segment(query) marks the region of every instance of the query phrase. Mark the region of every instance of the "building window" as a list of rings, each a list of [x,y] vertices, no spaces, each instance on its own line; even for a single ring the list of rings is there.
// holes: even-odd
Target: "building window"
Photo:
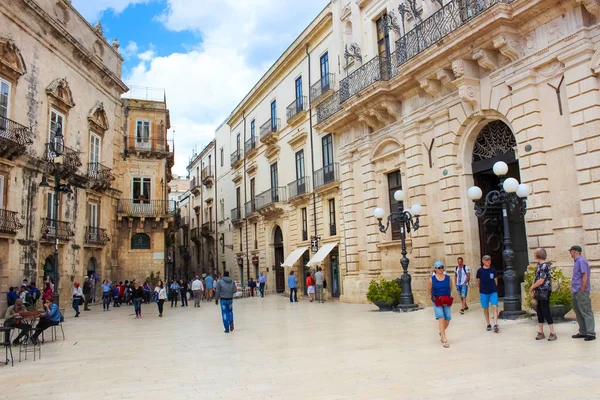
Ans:
[[[328,134],[322,138],[322,148],[323,166],[326,167],[333,164],[334,162],[333,157],[333,153],[332,134]]]
[[[0,209],[4,209],[4,199],[5,193],[4,189],[5,183],[5,179],[4,175],[0,175]]]
[[[299,184],[303,183],[304,177],[305,175],[304,154],[303,150],[299,150],[301,151],[296,152],[295,156],[296,164],[296,178],[299,182],[297,183]]]
[[[99,204],[95,203],[88,203],[88,219],[89,227],[92,228],[97,228],[98,226],[99,214]]]
[[[10,116],[10,95],[11,87],[10,83],[0,78],[0,117],[9,118]]]
[[[395,200],[394,195],[395,192],[402,189],[401,175],[400,171],[395,171],[387,175],[388,181],[388,187],[390,210],[392,212],[396,211],[400,203]],[[397,240],[401,239],[401,226],[399,222],[391,223],[392,231],[392,240]]]
[[[276,100],[273,100],[271,103],[271,128],[273,132],[276,132],[277,130],[277,109]]]
[[[254,223],[254,249],[258,249],[258,232],[257,223]]]
[[[303,107],[303,93],[302,82],[302,78],[300,75],[295,81],[295,91],[296,107],[296,111],[302,111]]]
[[[136,135],[135,142],[136,148],[141,148],[146,149],[150,148],[150,140],[151,134],[150,121],[146,120],[136,120]]]
[[[239,211],[241,200],[241,187],[238,186],[236,189],[236,207],[238,210],[238,214],[239,212]],[[238,217],[239,219],[239,214]]]
[[[54,136],[57,130],[57,128],[60,124],[61,131],[64,136],[64,115],[53,109],[51,109],[50,114],[50,120],[49,141],[51,142],[54,140]]]
[[[151,245],[150,238],[147,234],[142,233],[138,233],[133,236],[131,240],[131,249],[151,249]]]
[[[241,227],[239,229],[239,245],[240,251],[243,251],[243,231]]]
[[[390,41],[389,28],[385,21],[387,14],[383,14],[376,22],[377,36],[377,40],[378,52],[380,57],[390,57]]]
[[[96,172],[98,169],[97,164],[101,162],[101,137],[97,134],[90,132],[90,142],[89,157],[90,167],[94,166]]]
[[[151,178],[145,178],[133,177],[132,194],[132,198],[134,203],[138,203],[143,201],[149,203],[151,196]]]
[[[330,236],[335,236],[337,233],[336,218],[335,203],[335,199],[334,198],[330,199],[329,199],[328,203],[329,207],[329,218]]]
[[[308,239],[308,227],[307,208],[305,207],[301,209],[302,229],[302,241],[307,241]]]
[[[251,122],[250,130],[251,136],[252,141],[250,142],[254,143],[255,135],[255,121],[254,118]]]
[[[222,168],[224,165],[224,150],[222,147],[220,150],[220,164]]]
[[[324,53],[320,58],[320,70],[321,84],[323,92],[324,92],[330,89],[329,74],[329,72],[328,53]]]
[[[238,133],[236,139],[236,148],[239,154],[240,151],[241,147],[241,133]],[[238,153],[238,157],[239,155]]]

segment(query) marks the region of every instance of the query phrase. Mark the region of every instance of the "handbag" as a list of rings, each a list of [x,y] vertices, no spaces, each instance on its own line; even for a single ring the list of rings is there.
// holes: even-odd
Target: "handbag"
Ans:
[[[536,288],[534,292],[534,299],[544,301],[549,301],[550,293],[549,291],[545,290],[541,290],[537,288]]]
[[[434,296],[434,298],[433,298],[435,306],[441,307],[444,306],[452,306],[454,298],[453,297],[449,295],[444,295],[446,296]]]

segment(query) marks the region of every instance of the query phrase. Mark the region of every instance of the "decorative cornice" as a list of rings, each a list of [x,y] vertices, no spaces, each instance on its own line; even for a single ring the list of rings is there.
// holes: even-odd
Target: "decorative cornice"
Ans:
[[[301,130],[293,135],[287,142],[292,149],[295,150],[302,146],[306,143],[308,134],[306,130]]]
[[[583,5],[587,10],[589,12],[595,16],[600,18],[600,0],[576,0],[576,2]]]
[[[483,68],[490,71],[495,71],[498,67],[498,62],[497,57],[494,51],[486,49],[478,49],[473,51],[472,56],[473,60],[477,61],[478,64]]]
[[[91,130],[98,132],[104,132],[109,129],[109,125],[107,115],[105,111],[104,106],[102,102],[97,101],[95,105],[91,110],[88,116],[88,120]]]
[[[13,39],[9,38],[0,38],[0,71],[8,75],[16,81],[21,76],[27,72],[24,60],[18,48]]]
[[[52,97],[63,106],[66,110],[73,108],[75,105],[71,91],[68,82],[66,78],[57,78],[46,88],[46,92],[48,96]]]

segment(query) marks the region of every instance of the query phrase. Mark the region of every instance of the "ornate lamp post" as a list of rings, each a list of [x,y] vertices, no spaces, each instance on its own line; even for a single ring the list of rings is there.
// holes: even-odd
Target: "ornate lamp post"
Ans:
[[[386,233],[391,223],[399,223],[400,227],[400,231],[402,248],[402,258],[400,261],[403,269],[403,273],[400,279],[402,290],[399,307],[403,311],[410,311],[415,310],[419,307],[414,301],[411,284],[411,277],[408,271],[409,259],[405,256],[407,255],[406,244],[406,234],[410,233],[411,229],[415,232],[419,227],[419,216],[423,210],[421,204],[414,204],[409,211],[404,209],[403,202],[405,198],[405,194],[401,189],[394,193],[395,200],[399,202],[398,210],[390,214],[387,218],[387,223],[384,227],[382,220],[385,215],[385,211],[381,208],[376,208],[373,213],[378,222],[380,232]]]
[[[476,186],[471,187],[468,191],[468,197],[475,202],[475,215],[480,218],[487,214],[487,210],[501,207],[502,211],[504,243],[503,257],[506,267],[504,274],[505,292],[504,309],[501,313],[501,318],[512,319],[516,319],[526,314],[521,307],[520,284],[513,264],[515,255],[512,246],[509,228],[508,212],[517,209],[523,217],[527,210],[526,198],[530,194],[531,190],[530,186],[526,184],[521,184],[514,178],[504,178],[508,171],[508,166],[505,162],[499,161],[494,164],[493,171],[500,179],[499,189],[490,191],[486,194],[485,199],[481,201],[483,194],[482,190]]]

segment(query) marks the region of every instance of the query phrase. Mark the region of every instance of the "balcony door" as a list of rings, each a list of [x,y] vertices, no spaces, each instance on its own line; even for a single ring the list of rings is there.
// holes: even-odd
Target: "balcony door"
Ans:
[[[277,104],[275,99],[271,103],[271,131],[275,133],[278,129],[277,122]]]
[[[54,136],[59,129],[64,136],[64,115],[53,109],[51,109],[50,114],[50,125],[48,137],[49,138],[48,142],[53,144],[54,140]],[[49,157],[52,161],[57,155],[48,148]]]
[[[300,195],[306,193],[305,165],[304,164],[304,154],[303,150],[299,150],[301,151],[296,152],[295,156],[296,166],[296,195]]]
[[[137,214],[140,213],[148,213],[151,209],[151,178],[135,178],[134,176],[132,187],[132,211]]]
[[[238,186],[236,189],[236,205],[238,216],[237,214],[238,219],[240,217],[240,213],[241,195],[241,187]]]
[[[10,116],[10,94],[11,88],[10,83],[0,78],[0,135],[4,136],[8,136],[7,127],[7,122],[3,119],[8,119]]]
[[[137,124],[136,128],[135,147],[138,149],[143,149],[147,150],[151,148],[151,143],[150,139],[151,135],[150,128],[150,121],[144,120],[139,120],[135,123]]]
[[[5,179],[4,175],[0,175],[0,210],[1,210],[5,209],[4,204],[4,189]]]
[[[92,241],[98,241],[98,214],[99,208],[97,203],[88,203],[88,238]]]
[[[389,60],[390,60],[391,46],[389,27],[385,22],[385,18],[388,16],[385,14],[376,21],[377,39],[377,47],[379,55],[380,69],[381,77],[387,79],[390,75],[388,71],[390,65]]]
[[[276,161],[275,163],[271,164],[270,168],[271,184],[271,200],[274,202],[278,202],[279,200],[278,185],[278,166]]]
[[[322,138],[322,145],[323,167],[323,185],[334,181],[335,179],[334,163],[333,154],[332,134],[328,134]]]
[[[46,207],[46,212],[48,235],[51,236],[55,236],[57,227],[57,217],[55,207],[55,202],[56,196],[54,192],[48,192],[46,198],[47,196]]]
[[[330,89],[329,74],[329,70],[328,53],[324,53],[320,58],[320,70],[321,86],[322,92],[326,92]]]
[[[250,181],[250,195],[251,203],[250,212],[254,212],[256,210],[256,206],[255,195],[256,195],[255,190],[255,178],[251,178]]]
[[[90,176],[93,178],[97,178],[100,171],[99,165],[101,157],[101,140],[100,136],[99,136],[94,133],[90,133],[89,165],[90,171]]]
[[[300,75],[295,81],[295,93],[296,107],[296,111],[297,113],[302,111],[303,109],[303,95],[302,82],[302,78]]]

